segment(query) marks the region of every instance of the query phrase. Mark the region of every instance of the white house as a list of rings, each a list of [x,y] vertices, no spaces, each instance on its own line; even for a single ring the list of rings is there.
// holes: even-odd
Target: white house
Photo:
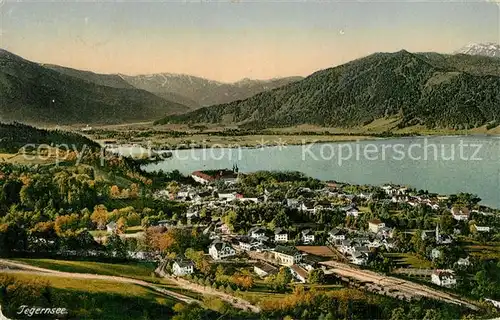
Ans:
[[[451,210],[452,215],[455,220],[460,221],[466,221],[469,219],[470,213],[469,209],[468,209],[464,207],[458,208],[460,207],[453,207]]]
[[[391,195],[395,194],[396,189],[391,185],[385,185],[381,187],[387,195]]]
[[[359,216],[359,210],[355,208],[351,208],[346,211],[346,216],[357,217]]]
[[[500,301],[495,300],[487,298],[484,299],[484,300],[491,303],[492,305],[493,303],[493,306],[500,309]]]
[[[469,257],[465,258],[459,258],[457,262],[457,265],[464,267],[466,267],[471,265],[471,263],[469,259]]]
[[[342,241],[339,247],[339,251],[345,254],[350,254],[354,252],[354,250],[355,246],[353,245],[352,241],[348,240],[342,240]]]
[[[262,239],[266,237],[266,231],[264,228],[258,227],[254,227],[250,229],[248,234],[251,238],[258,239]]]
[[[113,233],[114,232],[117,230],[117,226],[116,222],[113,221],[109,223],[106,226],[107,232]]]
[[[209,249],[209,253],[211,257],[215,260],[220,260],[226,258],[231,257],[236,255],[236,251],[231,246],[231,245],[223,241],[217,240],[216,240],[210,245]]]
[[[286,206],[289,208],[293,208],[291,209],[298,208],[300,205],[300,203],[298,199],[294,199],[288,198],[286,200]]]
[[[346,233],[345,231],[341,229],[336,228],[329,231],[328,235],[331,242],[338,243],[341,241],[346,239]]]
[[[236,198],[236,193],[218,193],[218,197],[219,199],[224,200],[228,202],[235,200],[237,197]]]
[[[368,260],[368,256],[366,253],[360,252],[353,252],[351,256],[351,262],[354,264],[358,265],[362,265],[366,264]]]
[[[440,258],[442,254],[441,250],[437,249],[438,248],[433,248],[435,249],[432,249],[431,253],[431,257],[432,259],[436,259]]]
[[[378,233],[381,229],[385,227],[385,223],[378,219],[373,219],[368,222],[368,228],[371,232],[376,233]]]
[[[302,237],[302,239],[303,243],[307,244],[312,243],[315,241],[315,236],[313,232],[309,229],[308,229],[301,231]]]
[[[280,228],[277,228],[275,231],[275,242],[288,242],[288,233]]]
[[[456,285],[456,279],[452,270],[440,270],[438,269],[433,272],[431,277],[431,281],[436,284],[443,287],[451,287],[455,285]]]
[[[474,229],[475,228],[477,232],[490,232],[490,227],[486,226],[482,226],[474,225]]]
[[[302,256],[295,247],[283,246],[277,246],[274,251],[275,259],[279,264],[287,266],[290,266],[299,262],[302,260]]]
[[[199,215],[198,211],[188,211],[186,214],[187,219],[190,219],[194,217],[199,217]]]
[[[250,251],[255,248],[261,245],[261,243],[257,240],[253,238],[249,237],[241,237],[239,240],[239,245],[242,250],[246,251]]]
[[[361,193],[357,195],[359,198],[364,199],[371,199],[372,195],[371,193],[365,194],[366,193]]]
[[[228,183],[233,183],[237,181],[238,175],[233,170],[221,169],[223,170],[200,171],[196,171],[191,174],[192,179],[202,184],[207,184],[213,182],[217,180],[221,180]]]
[[[404,195],[407,193],[408,189],[407,187],[403,187],[390,185],[385,185],[381,187],[387,195]]]
[[[188,274],[192,274],[194,271],[194,265],[191,261],[185,260],[181,260],[179,259],[174,262],[172,266],[172,271],[174,275],[179,276],[184,276]]]
[[[316,213],[316,208],[312,202],[304,202],[300,205],[299,209],[302,211],[307,212],[314,214]]]

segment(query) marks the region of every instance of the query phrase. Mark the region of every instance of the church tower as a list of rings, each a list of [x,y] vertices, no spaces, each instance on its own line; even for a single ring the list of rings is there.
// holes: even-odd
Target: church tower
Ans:
[[[435,233],[436,239],[436,243],[438,243],[439,245],[440,241],[439,227],[439,223],[438,225],[437,223]]]

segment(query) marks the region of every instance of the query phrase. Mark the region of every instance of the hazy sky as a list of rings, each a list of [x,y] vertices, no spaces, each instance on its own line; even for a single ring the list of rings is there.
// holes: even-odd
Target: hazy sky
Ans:
[[[290,1],[221,3],[211,2],[162,2],[156,1],[63,3],[59,2],[12,2],[8,1],[1,6],[0,46],[30,60],[107,73],[140,74],[162,72],[185,73],[223,81],[234,81],[243,78],[268,78],[292,75],[305,75],[375,52],[400,50],[450,52],[470,42],[500,42],[499,3],[487,2],[452,2],[438,1],[416,2],[405,1],[337,2],[294,2]]]

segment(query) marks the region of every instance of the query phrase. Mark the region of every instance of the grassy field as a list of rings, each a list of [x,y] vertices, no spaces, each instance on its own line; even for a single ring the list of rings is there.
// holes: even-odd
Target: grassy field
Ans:
[[[500,259],[500,242],[494,242],[482,243],[469,239],[465,240],[467,241],[463,241],[464,249],[470,254],[485,259]]]
[[[208,147],[214,146],[223,147],[254,147],[264,145],[270,146],[275,145],[292,145],[327,142],[355,141],[360,140],[373,139],[378,135],[384,135],[388,132],[398,135],[453,135],[476,134],[487,134],[496,135],[500,134],[500,126],[489,130],[484,126],[467,130],[439,129],[429,129],[422,126],[415,126],[399,129],[397,127],[401,120],[397,115],[392,117],[379,119],[365,125],[351,128],[323,127],[315,125],[300,125],[283,128],[270,128],[254,135],[230,136],[214,135],[225,130],[239,128],[234,125],[223,126],[215,124],[204,124],[200,126],[194,126],[175,124],[159,125],[155,126],[150,123],[143,123],[96,127],[96,131],[89,133],[88,136],[96,140],[101,141],[112,138],[119,143],[137,143],[146,145],[150,143],[154,146],[168,146],[173,148],[181,146]]]
[[[54,156],[50,156],[24,155],[19,153],[13,154],[4,153],[0,153],[0,162],[4,162],[8,163],[25,165],[32,164],[54,164],[58,159]],[[65,157],[62,155],[61,160]]]
[[[11,259],[34,266],[54,270],[78,273],[86,273],[104,275],[128,277],[153,283],[158,286],[190,297],[202,301],[203,297],[201,294],[188,290],[182,288],[166,279],[152,276],[153,271],[157,267],[152,263],[123,263],[117,264],[97,262],[87,261],[75,261],[48,259],[21,259]]]
[[[177,284],[171,282],[167,279],[160,279],[160,284],[157,284],[158,287],[164,288],[171,291],[176,292],[195,299],[201,301],[203,300],[203,295],[200,293],[188,290],[178,286]]]
[[[19,258],[14,260],[34,266],[54,270],[66,272],[83,273],[97,274],[115,276],[120,276],[149,281],[155,280],[151,275],[155,268],[154,263],[139,263],[133,262],[116,264],[112,263],[108,263],[87,261],[74,261],[50,259],[35,259]]]
[[[168,319],[173,315],[172,307],[177,301],[168,297],[159,294],[149,289],[136,285],[99,280],[77,279],[25,274],[8,274],[18,280],[24,282],[28,282],[34,279],[46,282],[50,288],[52,300],[55,307],[66,308],[68,311],[68,319],[108,319],[112,320],[153,319]]]
[[[424,269],[433,267],[431,262],[418,257],[414,254],[410,253],[386,253],[385,256],[391,258],[395,263],[397,267],[403,267],[420,268]]]

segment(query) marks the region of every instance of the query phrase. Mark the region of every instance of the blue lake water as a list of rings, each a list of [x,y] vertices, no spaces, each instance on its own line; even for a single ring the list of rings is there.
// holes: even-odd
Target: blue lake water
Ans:
[[[300,171],[309,176],[324,180],[333,180],[359,184],[380,185],[386,183],[406,184],[416,188],[444,194],[463,192],[475,193],[483,200],[482,204],[500,208],[500,137],[492,136],[462,136],[458,137],[446,136],[444,137],[418,137],[350,142],[316,144],[303,146],[285,146],[254,148],[222,148],[179,150],[173,152],[173,157],[158,163],[147,165],[144,169],[152,171],[159,170],[170,171],[176,169],[185,174],[198,170],[229,168],[236,164],[241,172],[251,172],[261,170],[289,170]]]

